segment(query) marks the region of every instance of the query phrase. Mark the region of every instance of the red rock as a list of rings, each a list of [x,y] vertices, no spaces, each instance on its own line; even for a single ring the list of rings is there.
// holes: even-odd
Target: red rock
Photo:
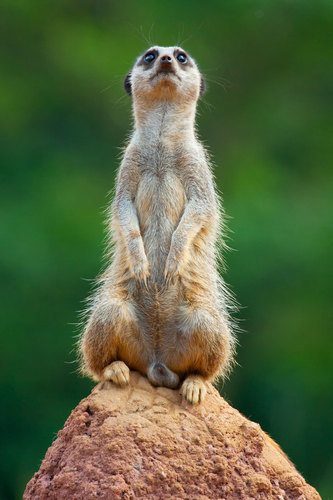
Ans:
[[[182,402],[178,391],[152,387],[146,378],[132,371],[130,387],[123,389],[110,384],[100,384],[74,409],[57,438],[47,452],[40,469],[29,482],[24,493],[24,500],[33,499],[75,500],[106,499],[152,499],[156,498],[171,499],[278,499],[319,500],[320,496],[315,489],[309,486],[276,444],[262,431],[259,425],[248,420],[226,402],[211,385],[206,399],[201,406],[191,407]]]

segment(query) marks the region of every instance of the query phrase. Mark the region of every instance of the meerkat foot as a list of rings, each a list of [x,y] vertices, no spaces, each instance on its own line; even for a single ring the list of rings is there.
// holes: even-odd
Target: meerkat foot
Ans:
[[[130,371],[126,364],[122,361],[114,361],[106,367],[103,371],[103,379],[112,381],[115,384],[121,386],[125,386],[129,384]]]
[[[206,395],[207,391],[206,385],[203,379],[199,376],[188,376],[183,383],[181,389],[181,393],[185,400],[192,405],[200,403],[203,401]]]

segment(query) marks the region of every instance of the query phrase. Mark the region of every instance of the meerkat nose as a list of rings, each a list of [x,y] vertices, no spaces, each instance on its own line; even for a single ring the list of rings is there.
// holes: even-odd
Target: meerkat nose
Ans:
[[[168,55],[163,55],[165,56],[161,56],[160,61],[163,64],[171,64],[172,62],[172,57]]]

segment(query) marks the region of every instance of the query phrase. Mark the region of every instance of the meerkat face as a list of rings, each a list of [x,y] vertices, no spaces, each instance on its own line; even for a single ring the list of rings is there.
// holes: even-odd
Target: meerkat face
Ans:
[[[181,99],[188,102],[195,101],[204,93],[205,87],[204,80],[194,60],[182,49],[178,47],[164,47],[154,46],[148,50],[138,58],[132,69],[127,75],[124,82],[124,87],[127,93],[133,97],[134,101],[138,100],[160,101]]]

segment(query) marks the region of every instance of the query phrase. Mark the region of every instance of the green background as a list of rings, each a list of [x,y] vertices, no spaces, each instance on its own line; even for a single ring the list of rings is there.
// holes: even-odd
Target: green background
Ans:
[[[329,0],[299,1],[126,1],[32,0],[2,1],[0,16],[1,58],[0,101],[1,197],[1,361],[1,496],[6,499],[20,499],[26,483],[38,468],[47,448],[75,405],[90,392],[93,383],[76,375],[74,346],[78,314],[102,265],[104,233],[103,216],[123,145],[131,129],[131,101],[122,88],[123,78],[137,56],[152,43],[169,46],[179,43],[194,56],[207,80],[208,90],[198,109],[199,134],[213,156],[218,187],[223,193],[230,234],[226,279],[241,305],[238,365],[221,391],[230,403],[259,424],[280,444],[302,474],[326,498],[333,497],[332,412],[332,289],[331,266],[333,193],[332,186],[332,117],[333,3]]]

